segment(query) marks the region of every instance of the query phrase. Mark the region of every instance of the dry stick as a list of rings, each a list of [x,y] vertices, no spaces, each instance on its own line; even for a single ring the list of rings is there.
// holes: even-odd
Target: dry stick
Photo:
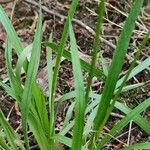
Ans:
[[[43,10],[47,13],[51,15],[53,15],[61,19],[62,22],[68,17],[60,14],[60,13],[53,11],[55,10],[50,10],[45,6],[41,5],[42,10]],[[77,19],[73,19],[73,22],[77,24],[88,31],[90,33],[93,35],[95,35],[95,31],[90,27],[85,24],[81,21]],[[101,37],[101,41],[105,43],[107,45],[114,49],[117,47],[112,43],[107,40],[105,40],[105,39]],[[25,0],[22,2],[25,2],[33,5],[39,7],[39,4],[36,2],[32,0]],[[141,62],[137,60],[137,62],[136,60],[137,64],[140,64]],[[130,55],[126,54],[127,57],[130,57],[128,56]],[[149,66],[147,69],[150,70]]]
[[[16,5],[18,0],[12,0],[14,1],[13,4],[13,5],[10,17],[11,21],[12,21],[15,9]]]
[[[6,4],[14,1],[15,0],[0,0],[0,4]]]
[[[132,125],[132,121],[131,119],[129,126],[129,130],[127,142],[127,146],[131,145],[130,144],[131,133]]]

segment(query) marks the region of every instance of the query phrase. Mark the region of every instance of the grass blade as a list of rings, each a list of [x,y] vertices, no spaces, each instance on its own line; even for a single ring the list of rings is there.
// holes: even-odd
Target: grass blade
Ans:
[[[35,135],[35,139],[36,139],[39,146],[41,150],[49,150],[50,148],[49,138],[47,137],[43,128],[41,124],[40,119],[38,115],[36,110],[34,109],[36,108],[31,108],[30,112],[29,113],[28,122],[32,132],[33,132],[34,137]]]
[[[150,66],[150,57],[147,58],[133,69],[130,74],[127,80],[128,81],[129,80],[136,75],[142,71]],[[117,88],[121,85],[125,77],[126,76],[123,77],[119,80],[118,81],[116,87]]]
[[[45,130],[45,136],[46,134],[48,138],[49,136],[49,132],[50,134],[49,129],[49,123],[47,110],[46,105],[46,99],[42,91],[37,83],[34,83],[33,87],[32,88],[32,92],[34,99],[35,106],[37,114],[39,118],[40,123],[41,121],[41,127],[42,125],[44,132]]]
[[[145,142],[143,143],[135,144],[128,147],[123,148],[122,150],[129,150],[133,149],[136,150],[140,150],[144,149],[142,150],[147,149],[147,150],[150,149],[150,142]]]
[[[41,10],[39,16],[38,20],[37,27],[34,39],[32,51],[31,58],[28,69],[27,73],[27,77],[25,83],[24,92],[23,90],[23,95],[21,103],[22,120],[22,126],[25,138],[26,148],[28,150],[29,148],[27,133],[27,119],[29,108],[30,101],[31,99],[32,87],[36,79],[36,76],[39,64],[40,58],[41,45],[42,29],[42,15]]]
[[[93,76],[95,76],[100,80],[104,80],[106,77],[102,71],[103,70],[96,69],[98,68],[93,68]],[[90,72],[90,69],[91,65],[85,61],[81,59],[80,58],[80,62],[81,66],[85,71]],[[51,48],[57,53],[59,53],[59,50],[57,44],[56,44],[53,42],[54,43],[44,42],[44,46],[45,45]],[[63,53],[63,55],[62,56],[71,61],[71,55],[70,50],[65,50],[64,48]]]
[[[98,109],[97,114],[94,120],[94,125],[93,129],[94,131],[98,131],[100,126],[101,126],[103,121],[104,121],[108,107],[109,107],[111,99],[112,99],[115,88],[123,63],[125,55],[126,54],[129,43],[132,33],[133,30],[135,26],[135,22],[138,16],[143,3],[143,0],[139,1],[140,0],[136,0],[126,21],[124,27],[122,31],[119,39],[118,44],[114,53],[112,62],[104,88],[102,95],[102,96]],[[97,132],[94,132],[91,139],[91,144],[93,144],[93,139],[97,137]]]
[[[14,90],[6,84],[1,81],[0,80],[0,85],[8,94],[9,95],[16,100],[17,100],[16,94]]]
[[[107,112],[103,122],[102,123],[102,124],[99,130],[101,130],[103,126],[104,126],[108,119],[110,115],[110,114],[112,111],[114,107],[115,103],[117,100],[127,80],[130,74],[133,69],[136,62],[139,57],[141,52],[143,49],[143,48],[146,44],[149,38],[150,34],[150,30],[149,30],[144,39],[141,43],[138,49],[137,50],[136,54],[135,54],[133,62],[132,61],[130,68],[129,66],[128,72],[127,72],[121,85],[115,94],[115,95],[111,103],[111,104],[107,110]]]
[[[65,116],[63,128],[64,128],[69,124],[69,120],[70,122],[72,115],[73,117],[73,112],[75,105],[74,101],[69,107],[66,113],[66,116]]]
[[[10,150],[10,149],[6,143],[4,141],[2,137],[0,137],[0,148],[6,150]]]
[[[106,1],[105,0],[101,0],[98,7],[98,14],[95,30],[95,34],[96,32],[93,45],[93,51],[94,49],[92,59],[91,66],[87,82],[87,86],[86,91],[85,98],[87,101],[88,102],[89,95],[90,91],[91,83],[92,85],[93,71],[95,67],[96,69],[96,65],[97,57],[100,47],[100,38],[102,33],[102,29],[103,19],[105,11],[105,5]]]
[[[150,98],[149,98],[140,104],[129,113],[118,123],[110,130],[109,134],[106,135],[97,146],[97,149],[101,149],[104,145],[105,144],[113,137],[111,136],[114,136],[118,133],[132,120],[134,120],[135,116],[136,118],[137,116],[138,115],[143,111],[150,106]]]
[[[62,54],[63,56],[63,52],[68,36],[69,20],[70,17],[71,21],[73,17],[77,6],[78,4],[78,0],[73,0],[68,13],[68,16],[65,23],[64,28],[62,35],[61,42],[60,40],[59,50],[58,50],[59,52],[57,56],[56,63],[54,71],[54,76],[52,84],[52,93],[51,98],[54,99],[55,97],[55,93],[57,81],[57,78],[60,65]]]
[[[8,141],[10,144],[12,149],[14,150],[18,150],[17,143],[20,143],[21,146],[22,144],[18,136],[11,127],[8,123],[4,115],[0,109],[0,123],[2,126],[8,139]]]
[[[8,39],[12,44],[18,55],[20,54],[23,48],[19,39],[10,21],[2,7],[1,5],[0,8],[0,21],[5,29],[7,33]]]
[[[9,41],[7,41],[5,51],[5,55],[7,70],[10,82],[11,87],[13,92],[15,95],[17,101],[19,102],[21,101],[22,93],[23,90],[20,84],[16,78],[14,74],[11,62],[12,60],[12,49],[11,45]]]
[[[54,140],[53,136],[55,135],[55,113],[54,102],[54,98],[53,100],[51,96],[52,94],[52,89],[53,73],[53,68],[52,53],[52,49],[49,47],[47,47],[47,65],[48,77],[49,97],[49,103],[50,119],[50,134],[49,132],[50,140],[50,145],[52,150],[54,147]],[[52,35],[51,33],[49,40],[49,42],[52,42]]]
[[[144,118],[140,115],[137,115],[133,120],[137,125],[141,127],[141,129],[142,129],[148,134],[150,134],[150,122],[149,122]],[[115,105],[115,107],[121,111],[122,112],[126,114],[130,113],[132,110],[133,109],[131,109],[119,102],[116,102]]]
[[[26,59],[30,52],[31,52],[32,48],[32,44],[30,44],[30,45],[23,49],[24,50],[20,53],[16,66],[16,76],[19,81],[20,81],[21,71],[21,70]]]
[[[78,53],[76,42],[74,34],[72,27],[71,22],[69,22],[69,34],[70,40],[72,61],[75,84],[76,105],[75,110],[76,113],[75,122],[73,133],[72,150],[76,150],[76,149],[80,150],[82,146],[82,140],[84,124],[84,117],[86,104],[84,94],[85,94],[84,87],[82,72],[80,63]]]

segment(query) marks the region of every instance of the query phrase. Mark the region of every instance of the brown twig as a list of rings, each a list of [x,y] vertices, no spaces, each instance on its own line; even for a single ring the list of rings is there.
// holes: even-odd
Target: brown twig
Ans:
[[[14,1],[15,0],[0,0],[0,4],[6,4]]]

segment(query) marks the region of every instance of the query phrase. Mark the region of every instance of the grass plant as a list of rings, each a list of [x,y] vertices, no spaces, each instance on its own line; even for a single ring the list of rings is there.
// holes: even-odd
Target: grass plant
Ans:
[[[96,65],[98,54],[101,53],[101,44],[100,40],[102,35],[103,25],[103,19],[105,15],[105,10],[106,0],[99,0],[99,4],[97,14],[97,19],[95,25],[95,35],[93,45],[92,61],[91,64],[79,58],[77,44],[72,24],[72,20],[78,5],[78,0],[73,0],[68,11],[68,16],[65,22],[61,38],[59,43],[53,42],[53,36],[52,32],[48,41],[42,41],[42,12],[40,8],[36,30],[33,43],[24,48],[11,22],[1,6],[0,7],[0,21],[5,29],[7,34],[7,38],[5,52],[5,59],[9,81],[9,83],[0,82],[0,86],[17,102],[21,111],[21,123],[23,134],[16,132],[7,120],[1,109],[0,110],[0,148],[5,150],[23,150],[27,150],[31,148],[30,145],[28,132],[31,131],[41,150],[54,150],[58,146],[58,143],[67,146],[73,150],[96,150],[103,149],[106,144],[119,133],[132,121],[138,125],[145,132],[150,135],[150,122],[140,115],[144,111],[150,106],[150,98],[146,99],[134,108],[130,108],[128,107],[120,101],[120,94],[124,93],[137,88],[144,86],[149,83],[126,84],[129,80],[150,66],[150,57],[149,57],[139,64],[135,64],[150,37],[150,28],[146,33],[136,52],[133,60],[126,74],[122,77],[120,77],[123,64],[136,23],[138,17],[143,4],[144,0],[135,0],[131,9],[127,17],[119,37],[115,51],[114,51],[111,65],[107,74],[105,68],[97,68]],[[73,72],[75,87],[74,91],[72,91],[63,95],[56,100],[56,88],[59,70],[62,57],[63,57],[72,62]],[[48,74],[49,96],[48,101],[36,80],[36,76],[38,71],[41,53],[41,46],[47,46],[47,66]],[[64,126],[57,134],[55,130],[56,122],[56,112],[55,103],[59,102],[63,103],[71,98],[72,103],[68,108],[64,121]],[[125,115],[118,123],[114,125],[110,131],[101,138],[100,137],[111,113],[115,107]],[[105,85],[101,94],[96,94],[91,88],[92,80],[94,76],[103,81]],[[145,142],[122,148],[125,149],[150,149],[150,142]],[[17,63],[14,70],[12,63],[12,53],[16,53],[18,57]],[[56,63],[53,71],[53,68],[52,51],[56,52]],[[84,77],[82,69],[88,73],[87,85],[84,84]],[[22,81],[21,76],[22,71],[23,69],[26,77],[25,82]],[[66,49],[65,46],[68,39],[70,43],[70,48]],[[27,58],[29,53],[31,53],[30,60]],[[67,137],[70,132],[74,135]],[[103,61],[105,61],[105,57],[102,57]]]

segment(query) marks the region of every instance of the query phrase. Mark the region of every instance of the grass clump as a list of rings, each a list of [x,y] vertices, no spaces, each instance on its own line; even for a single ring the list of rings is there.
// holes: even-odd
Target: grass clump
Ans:
[[[126,86],[126,82],[146,68],[150,65],[150,58],[145,59],[141,64],[135,66],[142,50],[145,46],[150,36],[150,30],[146,33],[145,37],[137,49],[134,59],[125,76],[120,79],[120,75],[131,37],[141,8],[143,4],[144,0],[135,0],[121,32],[116,48],[113,55],[112,62],[107,75],[104,70],[99,69],[96,67],[97,57],[100,50],[100,40],[102,35],[103,25],[103,20],[105,13],[106,0],[100,0],[97,13],[97,20],[95,24],[95,34],[93,46],[93,56],[91,64],[79,58],[77,46],[72,24],[72,20],[78,5],[78,0],[73,0],[65,23],[61,39],[59,44],[53,42],[52,33],[50,36],[49,40],[42,42],[42,12],[40,11],[33,43],[24,48],[23,47],[12,25],[1,6],[0,7],[0,21],[6,30],[7,36],[5,55],[7,70],[9,78],[9,84],[6,84],[0,81],[0,85],[19,105],[21,113],[23,137],[12,128],[0,109],[0,123],[1,127],[0,146],[3,149],[26,149],[30,149],[28,130],[31,130],[41,150],[55,150],[59,143],[69,147],[73,150],[87,149],[88,150],[102,149],[108,142],[109,144],[111,138],[114,137],[132,120],[148,134],[150,134],[150,123],[139,114],[150,106],[150,97],[133,109],[129,108],[119,101],[119,97],[121,93],[144,85],[144,83]],[[56,118],[55,99],[58,74],[62,57],[64,57],[72,62],[75,86],[75,90],[66,94],[65,94],[58,100],[63,103],[69,99],[73,99],[72,105],[69,107],[65,117],[65,124],[61,131],[57,133],[55,132]],[[47,104],[47,100],[36,80],[36,76],[38,71],[42,45],[47,46],[47,65],[48,75],[49,95],[48,106]],[[125,117],[112,127],[112,129],[100,139],[100,136],[114,107],[124,113]],[[101,94],[96,94],[91,90],[92,78],[95,76],[104,82],[104,89]],[[150,148],[150,143],[146,142],[123,148],[126,149],[131,149]],[[12,64],[12,50],[15,50],[18,56],[17,64],[14,71]],[[88,81],[87,85],[84,85],[84,78],[82,73],[82,69],[88,72]],[[52,49],[56,52],[57,56],[54,71],[53,70]],[[21,81],[21,70],[23,69],[26,75],[25,83]],[[69,36],[70,48],[64,49]],[[27,53],[31,52],[30,60],[27,59]],[[67,136],[70,132],[74,134],[71,137]],[[75,110],[75,115],[73,116],[73,110]]]

